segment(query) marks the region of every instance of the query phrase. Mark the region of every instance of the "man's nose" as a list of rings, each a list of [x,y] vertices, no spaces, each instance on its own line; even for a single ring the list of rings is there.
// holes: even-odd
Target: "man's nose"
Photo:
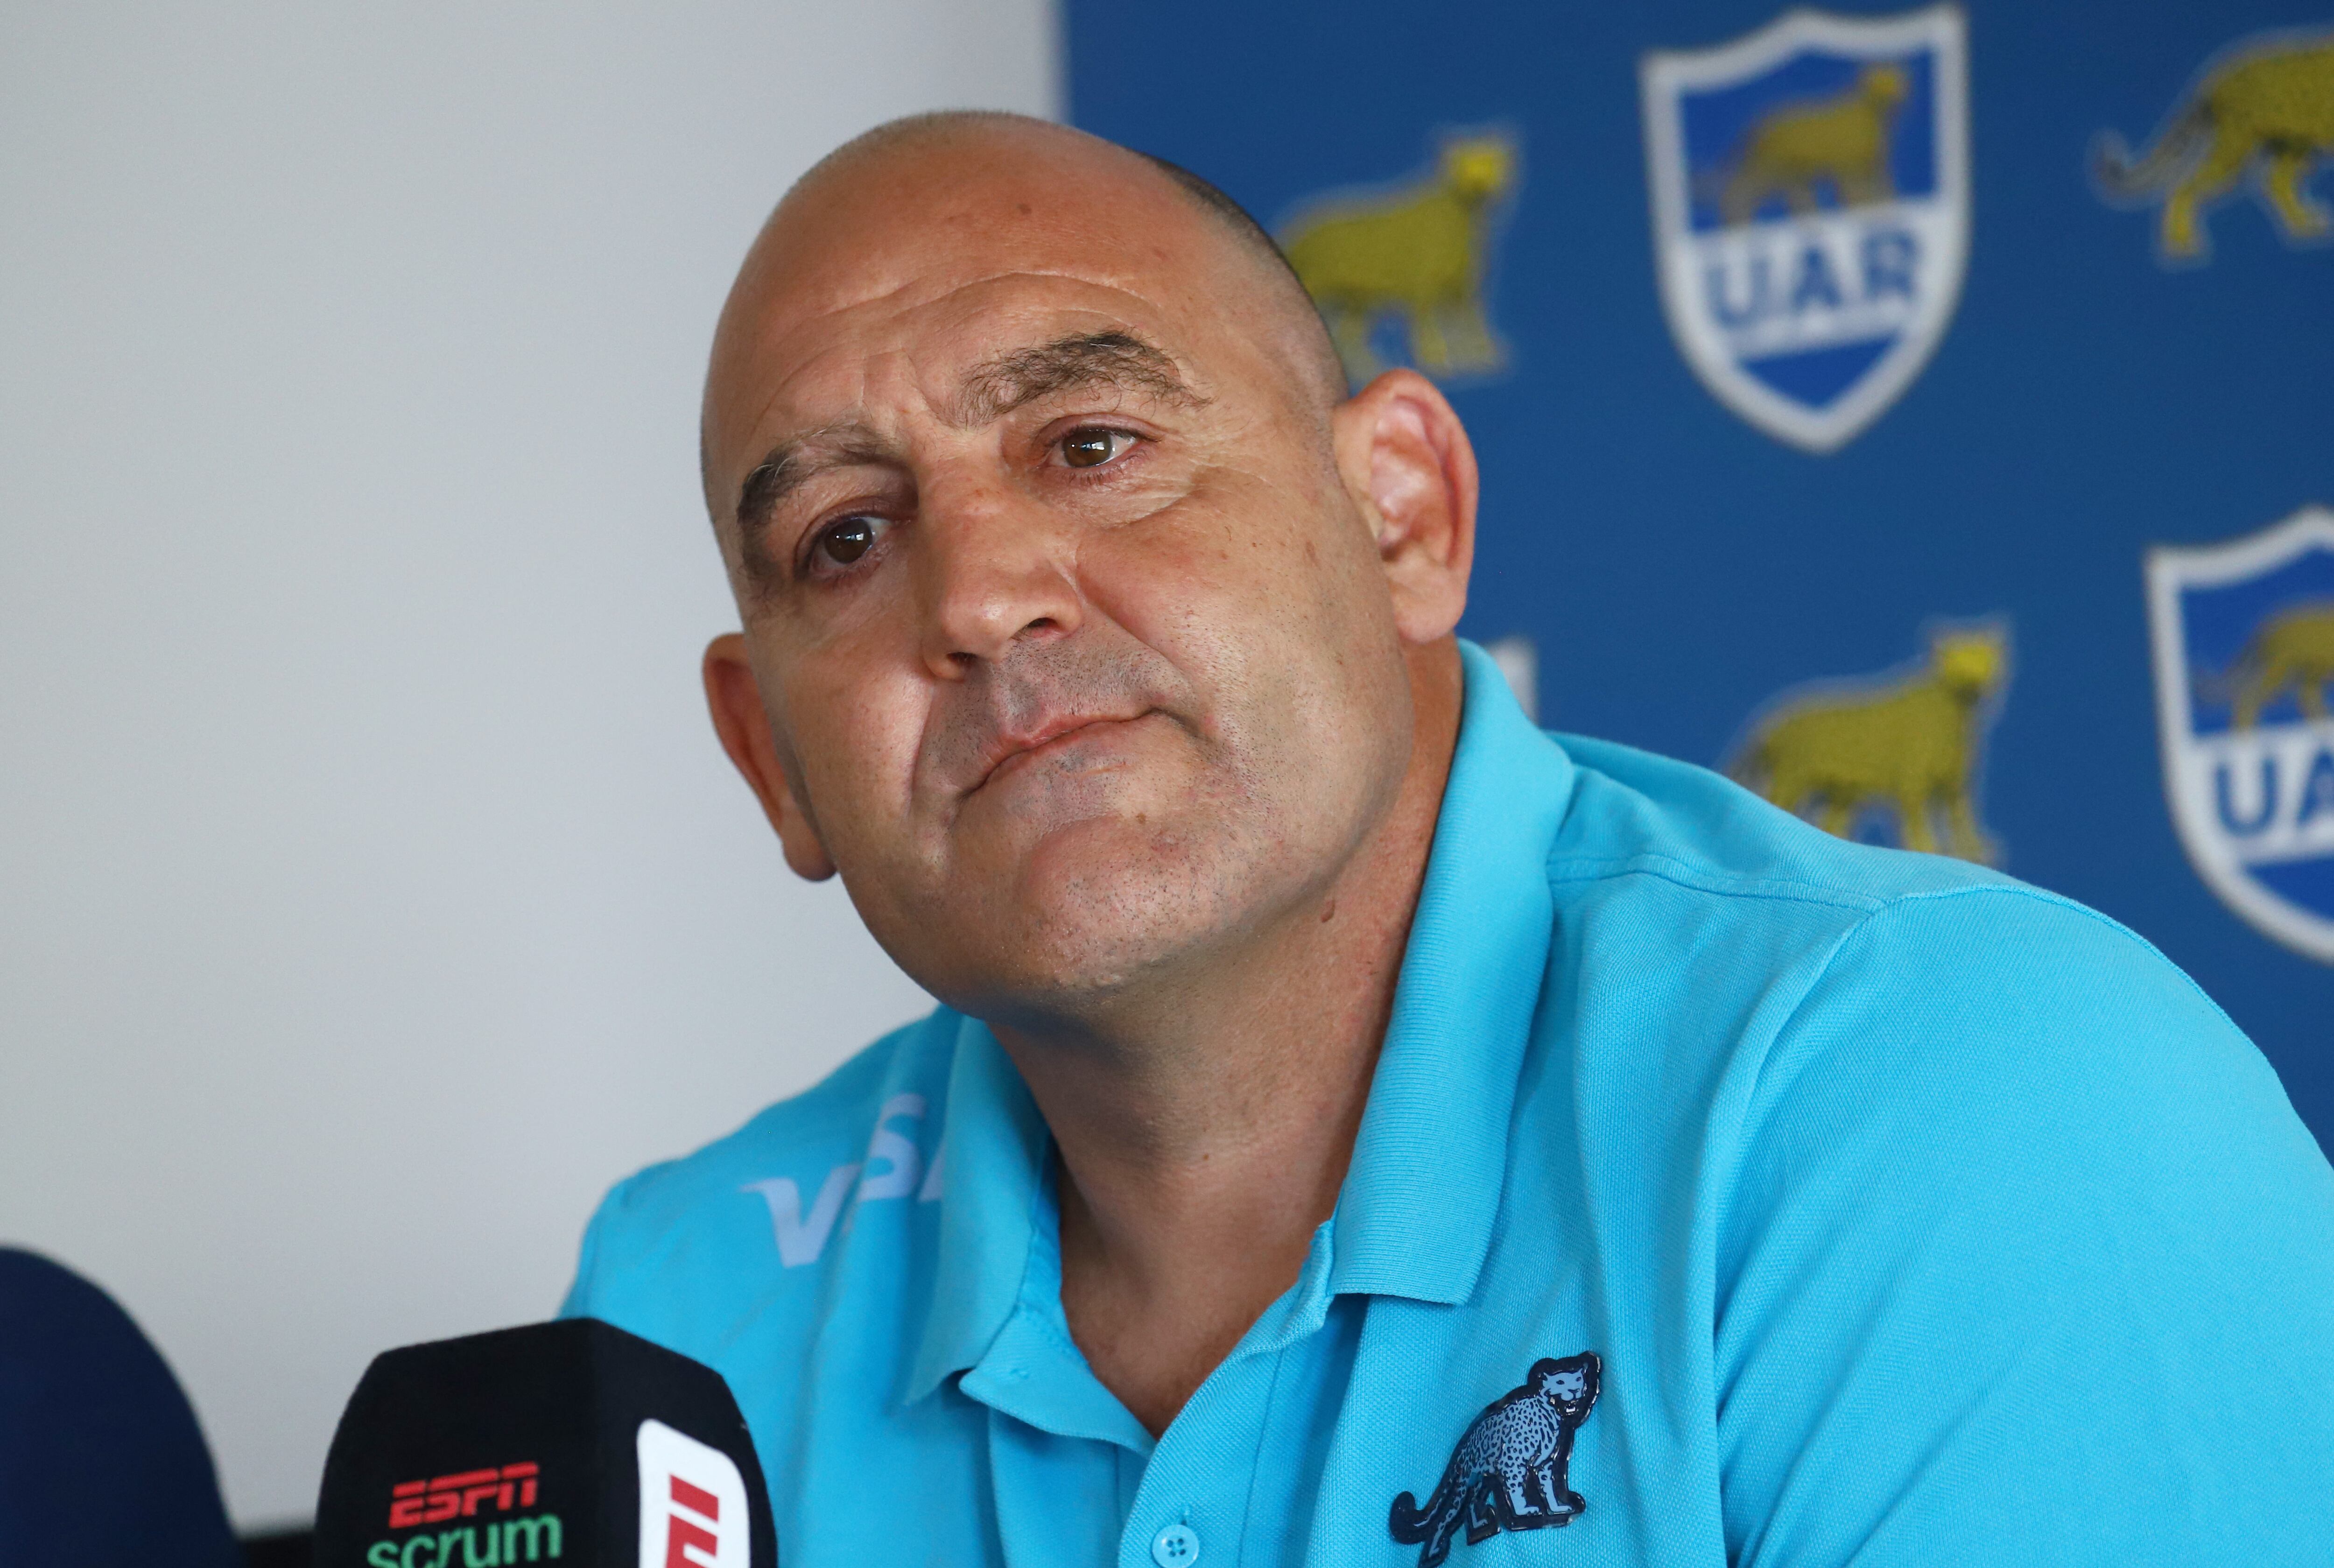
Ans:
[[[1004,486],[983,485],[927,489],[928,505],[920,521],[923,547],[918,553],[924,615],[924,659],[937,678],[961,679],[979,662],[999,660],[1021,644],[1066,636],[1081,625],[1085,610],[1073,572],[1073,546],[1060,522],[1038,504]]]

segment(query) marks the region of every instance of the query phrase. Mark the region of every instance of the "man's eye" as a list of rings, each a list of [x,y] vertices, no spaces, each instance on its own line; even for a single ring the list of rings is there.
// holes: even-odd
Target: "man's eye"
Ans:
[[[1097,467],[1122,455],[1133,446],[1137,438],[1129,432],[1098,428],[1085,428],[1072,431],[1060,441],[1059,447],[1066,466],[1080,468]]]
[[[821,530],[814,542],[812,552],[814,567],[823,564],[848,566],[863,557],[876,541],[882,520],[863,515],[854,515],[840,519]]]

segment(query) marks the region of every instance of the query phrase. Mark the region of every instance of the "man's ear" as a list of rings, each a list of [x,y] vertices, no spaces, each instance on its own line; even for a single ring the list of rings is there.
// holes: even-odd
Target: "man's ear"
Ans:
[[[1379,553],[1390,582],[1398,631],[1407,644],[1423,647],[1452,632],[1464,609],[1474,542],[1479,476],[1471,445],[1455,412],[1433,384],[1413,370],[1400,368],[1381,374],[1333,413],[1333,442],[1341,478],[1375,530]]]
[[[754,792],[779,838],[788,867],[808,880],[822,880],[834,875],[836,870],[808,815],[796,800],[779,761],[775,739],[740,634],[729,633],[713,639],[703,659],[703,678],[713,723],[725,751]]]

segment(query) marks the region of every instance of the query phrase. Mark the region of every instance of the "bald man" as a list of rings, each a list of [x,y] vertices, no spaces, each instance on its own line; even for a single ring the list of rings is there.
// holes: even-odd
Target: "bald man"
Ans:
[[[602,1316],[719,1367],[753,1427],[788,1568],[848,1564],[1511,1564],[2322,1563],[2334,1559],[2334,1177],[2257,1053],[2189,982],[2129,931],[2071,903],[1960,862],[1841,843],[1702,770],[1530,726],[1482,653],[1457,638],[1476,529],[1477,469],[1461,421],[1430,382],[1395,370],[1348,397],[1321,322],[1260,230],[1201,181],[1085,135],[1013,117],[955,114],[890,125],[836,152],[786,195],[752,248],[719,324],[703,411],[705,488],[744,629],[712,642],[704,674],[718,733],[801,876],[840,875],[868,928],[941,1005],[718,1144],[622,1183],[592,1222],[568,1312]]]

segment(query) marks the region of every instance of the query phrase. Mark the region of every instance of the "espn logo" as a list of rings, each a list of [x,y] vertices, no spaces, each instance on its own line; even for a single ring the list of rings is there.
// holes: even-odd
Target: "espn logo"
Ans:
[[[747,1568],[750,1562],[750,1520],[742,1474],[728,1456],[652,1419],[642,1421],[637,1438],[640,1485],[639,1568]]]
[[[675,1506],[669,1514],[664,1568],[701,1568],[719,1560],[719,1498],[677,1476],[670,1477],[670,1501]],[[698,1520],[684,1516],[684,1511],[698,1516]],[[703,1553],[703,1557],[691,1557],[690,1552]]]
[[[536,1501],[539,1467],[535,1462],[522,1462],[394,1485],[392,1488],[388,1527],[395,1529],[477,1515],[482,1504],[492,1498],[497,1511],[533,1506]]]

